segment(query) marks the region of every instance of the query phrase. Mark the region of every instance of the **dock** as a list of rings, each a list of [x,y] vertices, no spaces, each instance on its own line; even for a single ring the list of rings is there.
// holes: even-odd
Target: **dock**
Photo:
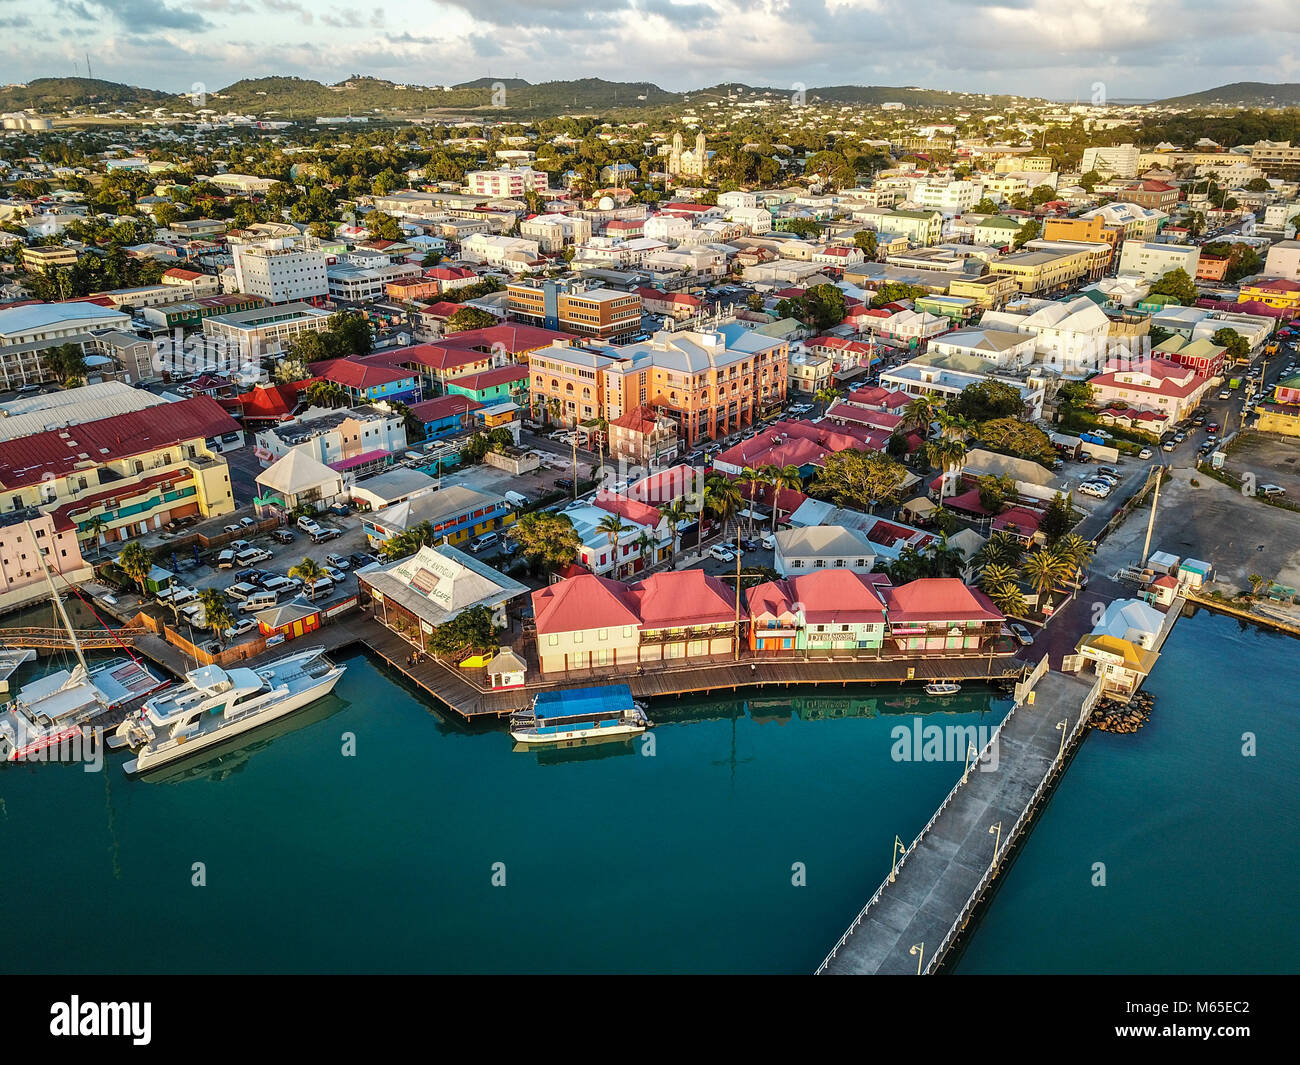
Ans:
[[[688,659],[668,667],[649,663],[640,674],[621,664],[616,672],[619,682],[628,684],[635,698],[650,699],[768,687],[851,685],[870,683],[923,683],[933,680],[997,683],[1015,681],[1025,673],[1025,663],[1009,652],[978,656],[829,657],[825,658],[726,656]],[[482,685],[483,670],[464,670],[426,654],[411,664],[412,643],[364,615],[352,617],[347,624],[327,625],[311,635],[330,652],[358,646],[378,658],[408,682],[466,719],[500,718],[530,707],[534,696],[540,692],[608,683],[612,669],[586,669],[539,675],[534,651],[522,644],[515,649],[528,658],[532,681],[521,687],[494,691]],[[265,658],[281,652],[279,648],[264,653]]]
[[[978,764],[957,780],[948,796],[818,969],[818,975],[893,974],[929,974],[938,970],[1006,862],[1006,856],[1024,834],[1078,741],[1087,732],[1087,719],[1100,696],[1100,679],[1092,684],[1072,674],[1046,671],[1033,686],[1033,701],[1018,702],[981,753],[981,763],[996,753],[996,768],[986,772]]]

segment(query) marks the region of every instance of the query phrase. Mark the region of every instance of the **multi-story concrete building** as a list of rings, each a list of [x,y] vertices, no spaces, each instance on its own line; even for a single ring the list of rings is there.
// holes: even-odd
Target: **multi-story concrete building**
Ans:
[[[21,251],[22,264],[28,272],[43,273],[52,268],[72,266],[78,261],[78,253],[76,249],[65,245],[52,245],[48,246],[23,247]]]
[[[588,219],[566,214],[540,215],[521,221],[519,229],[521,238],[535,242],[539,251],[551,254],[562,252],[565,247],[584,243],[592,237],[592,225]]]
[[[1190,279],[1196,276],[1200,252],[1199,245],[1177,245],[1128,240],[1123,243],[1118,270],[1119,274],[1131,274],[1153,281],[1176,269],[1185,269]]]
[[[1115,146],[1098,146],[1086,148],[1083,153],[1080,168],[1082,173],[1095,171],[1103,176],[1136,177],[1138,170],[1139,150],[1133,143]]]
[[[612,340],[638,333],[641,327],[641,298],[638,294],[588,285],[581,282],[548,279],[511,282],[507,288],[507,306],[511,317],[550,329],[605,340]]]
[[[527,191],[544,192],[548,186],[547,172],[534,170],[529,167],[503,167],[495,170],[473,171],[466,174],[466,184],[471,195],[488,197],[496,199],[523,199]]]
[[[82,543],[121,541],[161,528],[164,523],[184,517],[214,517],[233,512],[234,502],[228,467],[221,453],[221,437],[239,432],[239,426],[221,406],[207,396],[70,425],[0,442],[0,516],[33,508],[53,516],[57,529],[71,521]]]
[[[1180,196],[1178,187],[1161,181],[1151,180],[1143,180],[1123,187],[1115,195],[1116,201],[1133,203],[1143,207],[1170,212],[1177,204]]]
[[[162,285],[175,287],[179,290],[177,298],[192,299],[214,296],[220,292],[220,279],[215,275],[178,267],[174,267],[163,272],[160,279]]]
[[[1120,227],[1123,231],[1123,240],[1145,240],[1155,236],[1160,226],[1168,217],[1165,212],[1132,204],[1113,202],[1083,212],[1079,217],[1086,220],[1101,217],[1106,225]]]
[[[1088,277],[1093,269],[1096,253],[1092,245],[1073,246],[1060,244],[1054,248],[1022,250],[995,261],[990,268],[991,273],[1011,278],[1016,284],[1020,292],[1033,295],[1045,295],[1063,291],[1073,284]]]
[[[403,416],[384,406],[365,404],[342,410],[311,408],[293,420],[280,423],[259,432],[255,438],[256,454],[263,467],[268,467],[296,449],[322,464],[340,471],[352,468],[355,460],[403,451],[408,446]]]
[[[74,523],[66,516],[43,512],[33,507],[0,514],[0,610],[9,610],[34,601],[49,601],[48,583],[40,560],[42,556],[56,580],[75,585],[91,578],[94,571],[84,560]]]
[[[383,298],[387,293],[389,285],[421,278],[421,267],[415,263],[399,262],[375,266],[360,266],[347,263],[337,263],[327,267],[327,281],[329,293],[332,299],[353,302],[367,302]]]
[[[300,242],[291,238],[281,238],[252,243],[239,243],[232,237],[230,247],[238,290],[247,294],[260,296],[274,304],[313,300],[328,295],[327,257],[323,252],[306,248]]]
[[[242,361],[252,364],[265,356],[283,353],[294,338],[305,332],[321,332],[328,327],[330,313],[303,303],[291,303],[287,305],[262,307],[252,310],[203,319],[203,335],[220,338],[234,345]]]
[[[1288,239],[1272,245],[1268,250],[1264,272],[1269,276],[1294,281],[1300,281],[1300,240]]]
[[[911,189],[909,199],[920,208],[932,208],[949,215],[958,214],[974,206],[983,196],[984,188],[981,184],[964,180],[941,182],[927,180],[916,182]]]

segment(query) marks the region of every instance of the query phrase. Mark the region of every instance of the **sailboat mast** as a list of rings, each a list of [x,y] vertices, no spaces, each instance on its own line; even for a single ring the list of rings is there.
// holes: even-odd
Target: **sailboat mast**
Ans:
[[[44,556],[44,552],[37,543],[35,534],[28,519],[25,523],[28,532],[32,539],[51,593],[52,599],[67,631],[77,658],[82,668],[88,675],[90,671],[75,633],[65,609],[63,602],[52,579],[52,575]]]

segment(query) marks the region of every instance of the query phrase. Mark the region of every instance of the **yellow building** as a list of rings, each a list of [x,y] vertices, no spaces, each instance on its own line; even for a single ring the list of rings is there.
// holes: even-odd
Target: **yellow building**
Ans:
[[[1024,250],[994,261],[990,267],[991,273],[1012,279],[1020,292],[1033,295],[1048,294],[1063,290],[1076,281],[1088,277],[1093,270],[1096,253],[1093,245],[1082,245],[1074,249],[1057,243],[1053,248],[1036,247]]]
[[[161,528],[166,523],[186,517],[207,518],[231,513],[235,508],[227,463],[219,450],[219,438],[240,432],[238,424],[215,401],[206,396],[50,430],[0,443],[0,515],[32,507],[75,523],[81,543],[124,541]]]
[[[1269,278],[1249,284],[1241,284],[1239,292],[1239,302],[1256,301],[1264,303],[1269,306],[1291,312],[1300,312],[1300,283],[1280,278]]]
[[[1018,292],[1017,283],[1013,277],[996,274],[989,274],[979,278],[955,280],[949,285],[948,296],[972,298],[984,309],[992,309],[999,308]]]

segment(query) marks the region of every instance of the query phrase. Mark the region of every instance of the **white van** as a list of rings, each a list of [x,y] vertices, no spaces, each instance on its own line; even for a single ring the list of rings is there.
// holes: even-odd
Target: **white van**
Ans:
[[[257,587],[249,583],[244,582],[240,582],[231,586],[225,590],[226,596],[235,601],[243,601],[258,591]]]
[[[505,491],[504,496],[505,500],[516,507],[521,508],[528,506],[530,501],[527,496],[521,493],[513,491]]]
[[[273,557],[270,552],[258,547],[249,547],[235,554],[235,562],[242,568],[249,567],[261,562],[269,560]]]
[[[278,601],[277,597],[274,593],[263,590],[249,596],[239,605],[239,610],[244,613],[253,613],[276,606]]]
[[[235,561],[235,552],[229,549],[225,549],[220,552],[218,556],[218,569],[228,569],[233,568]]]
[[[262,590],[276,596],[295,592],[301,585],[293,579],[286,577],[276,576],[266,580],[262,584]]]

